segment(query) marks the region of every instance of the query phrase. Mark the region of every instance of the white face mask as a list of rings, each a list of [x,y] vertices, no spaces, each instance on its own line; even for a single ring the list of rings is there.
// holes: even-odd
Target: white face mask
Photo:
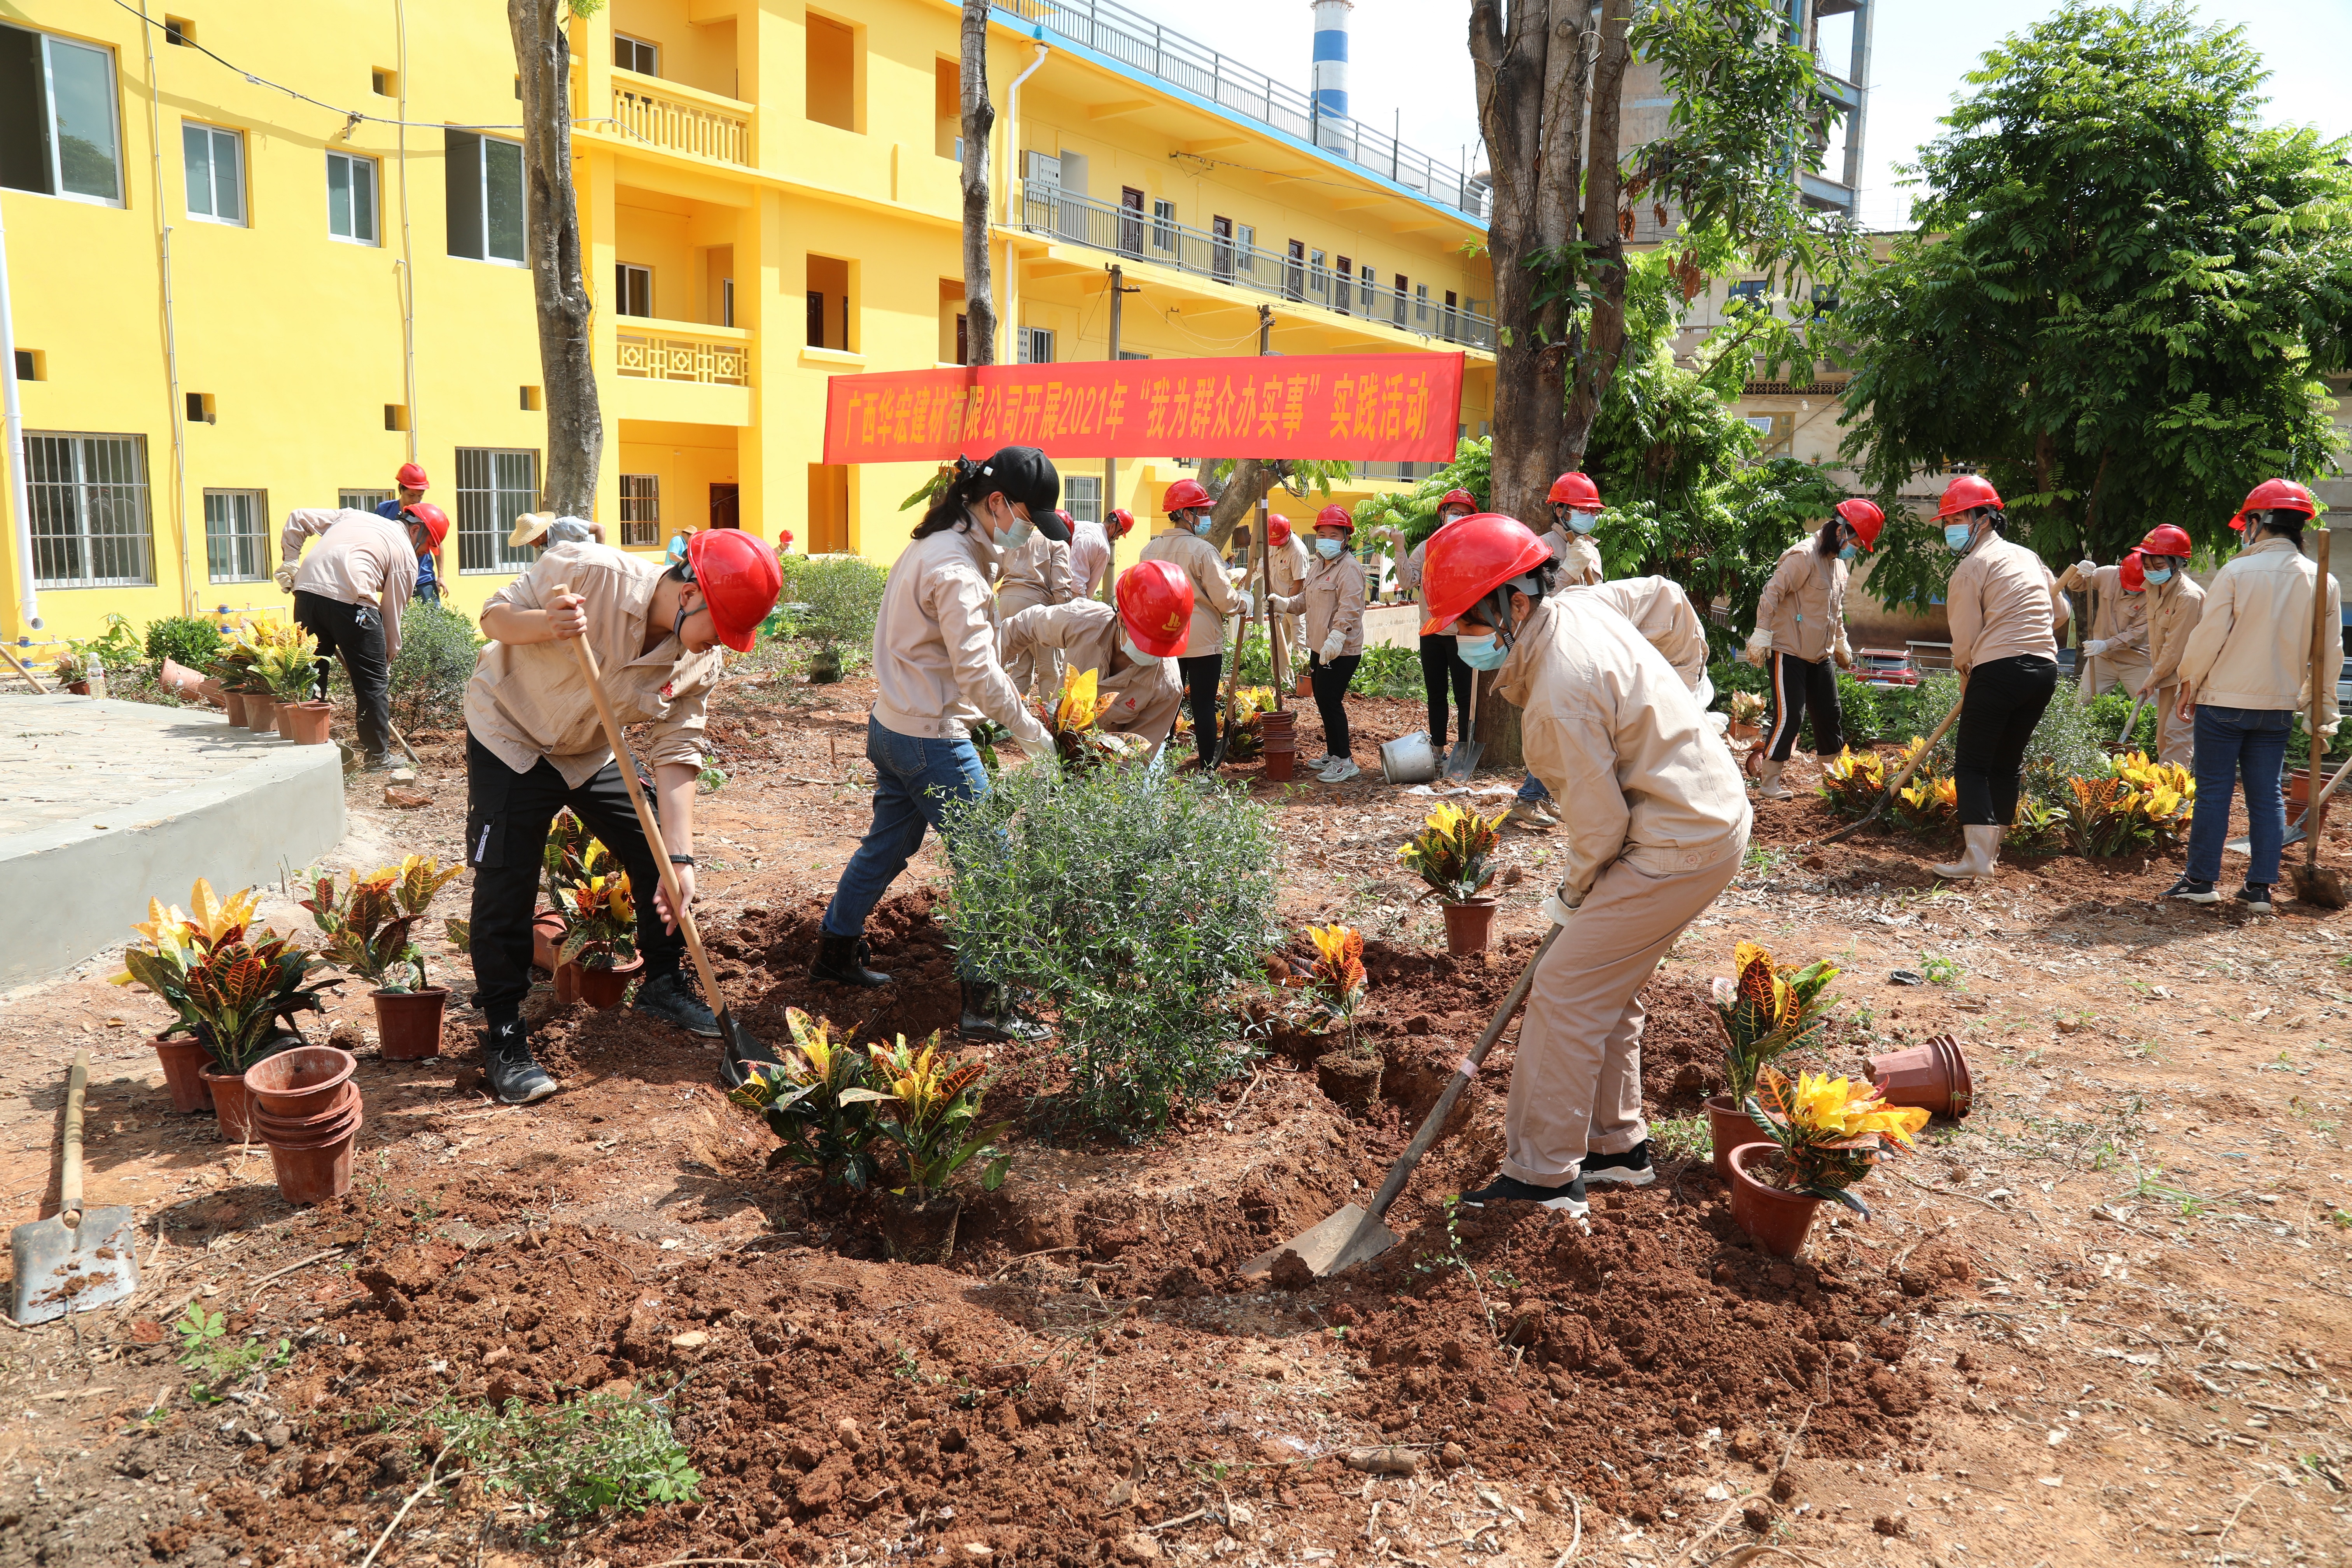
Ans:
[[[1158,657],[1148,653],[1140,647],[1123,631],[1120,637],[1120,647],[1129,658],[1139,664],[1148,664],[1157,662]]]
[[[1007,550],[1017,550],[1024,546],[1034,531],[1034,522],[1030,519],[1013,512],[1010,521],[1000,523],[995,542],[999,547]]]

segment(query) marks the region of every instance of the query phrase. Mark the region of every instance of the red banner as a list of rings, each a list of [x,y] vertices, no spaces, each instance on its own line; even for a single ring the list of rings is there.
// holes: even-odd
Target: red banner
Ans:
[[[1007,445],[1034,446],[1058,458],[1196,457],[1446,462],[1456,453],[1464,356],[1460,353],[1409,353],[1145,360],[959,368],[833,376],[828,386],[824,461],[836,464],[946,460],[957,454],[983,457]]]

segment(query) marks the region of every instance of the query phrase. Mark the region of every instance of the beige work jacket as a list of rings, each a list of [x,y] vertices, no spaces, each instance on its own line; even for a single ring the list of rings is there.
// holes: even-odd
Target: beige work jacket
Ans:
[[[1557,526],[1540,538],[1551,551],[1556,569],[1556,586],[1562,587],[1596,584],[1604,580],[1603,562],[1596,546],[1590,537]]]
[[[1704,625],[1684,589],[1671,579],[1654,576],[1622,579],[1571,590],[1577,594],[1588,594],[1612,606],[1633,625],[1644,640],[1663,657],[1681,679],[1686,689],[1696,690],[1707,669],[1707,640]]]
[[[2185,570],[2176,569],[2173,577],[2166,583],[2150,585],[2146,595],[2150,602],[2147,614],[2150,672],[2147,688],[2151,692],[2178,683],[2179,663],[2191,633],[2200,619],[2206,591],[2188,576]]]
[[[544,610],[558,585],[567,585],[585,600],[586,638],[620,723],[652,726],[636,753],[649,767],[676,763],[699,770],[707,697],[722,672],[721,654],[715,648],[695,654],[667,634],[648,652],[644,647],[649,608],[663,565],[593,542],[555,544],[486,603],[525,610]],[[529,773],[542,758],[552,764],[570,787],[578,788],[601,771],[613,755],[573,647],[569,639],[520,646],[492,641],[481,650],[464,700],[467,731],[518,773]]]
[[[1067,602],[1073,597],[1072,543],[1049,540],[1042,532],[1033,532],[1029,540],[1017,550],[998,550],[1000,617],[1040,604],[1055,605]]]
[[[1277,613],[1303,615],[1305,623],[1303,651],[1319,654],[1330,634],[1337,629],[1344,639],[1337,658],[1362,652],[1363,623],[1367,601],[1367,575],[1364,564],[1352,554],[1345,552],[1328,561],[1318,555],[1309,569],[1306,582],[1296,595],[1274,596],[1269,606]]]
[[[1269,554],[1267,565],[1270,591],[1276,595],[1296,595],[1303,585],[1313,557],[1309,546],[1295,531],[1282,545],[1275,547]]]
[[[1231,584],[1221,559],[1209,542],[1184,529],[1171,528],[1152,537],[1140,552],[1140,560],[1165,560],[1177,565],[1192,581],[1194,602],[1186,646],[1181,657],[1193,658],[1221,653],[1224,648],[1223,618],[1240,609],[1240,597]]]
[[[1097,593],[1113,560],[1113,546],[1104,528],[1098,524],[1078,520],[1074,523],[1072,539],[1067,546],[1069,569],[1073,596],[1092,597]]]
[[[293,591],[310,593],[342,604],[377,604],[383,613],[388,658],[399,654],[401,612],[413,595],[420,567],[404,523],[356,509],[295,509],[289,512],[279,538],[280,562],[299,562]],[[304,542],[313,537],[320,542],[305,555]]]
[[[1097,672],[1097,694],[1114,699],[1099,723],[1109,731],[1139,735],[1159,748],[1171,732],[1184,699],[1183,687],[1171,658],[1132,659],[1121,645],[1122,626],[1113,607],[1092,599],[1078,599],[1066,605],[1036,606],[1013,615],[1003,624],[1007,658],[1015,659],[1040,647],[1064,649],[1067,669]]]
[[[1988,534],[1953,571],[1947,592],[1953,668],[1963,674],[1979,665],[2016,656],[2035,655],[2055,660],[2057,651],[2053,626],[2060,605],[2053,575],[2031,551],[1999,535]]]
[[[2135,690],[2149,660],[2149,594],[2128,594],[2123,588],[2120,565],[2098,566],[2087,579],[2076,564],[2070,564],[2056,581],[2061,591],[2087,592],[2093,596],[2091,623],[2086,640],[2105,640],[2110,645],[2105,653],[2092,658],[2078,654],[2080,688],[2085,701],[2121,678]]]
[[[1045,731],[1006,675],[998,653],[992,581],[1000,553],[968,516],[964,522],[913,542],[890,566],[874,635],[873,659],[877,693],[872,717],[894,733],[926,738],[962,739],[983,716],[1001,724],[1034,756],[1049,748]]]
[[[2192,685],[2197,705],[2242,709],[2310,710],[2315,564],[2285,538],[2263,538],[2223,565],[2209,586],[2198,625],[2189,637],[2179,666],[2179,679]],[[2319,715],[2322,727],[2332,727],[2337,721],[2336,689],[2343,662],[2340,587],[2332,574],[2326,582]]]
[[[1808,536],[1783,551],[1759,598],[1756,625],[1772,634],[1771,650],[1815,664],[1847,647],[1843,609],[1851,572],[1845,561],[1819,554],[1815,536]]]

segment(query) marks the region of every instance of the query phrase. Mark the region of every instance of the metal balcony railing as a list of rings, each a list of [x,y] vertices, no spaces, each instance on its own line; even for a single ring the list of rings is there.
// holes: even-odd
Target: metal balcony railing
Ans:
[[[1458,166],[1444,163],[1360,121],[1319,112],[1311,94],[1281,82],[1109,0],[994,0],[994,10],[1034,23],[1226,109],[1290,134],[1482,222],[1489,216],[1490,194],[1486,185]]]
[[[1306,260],[1034,182],[1023,181],[1017,202],[1022,229],[1288,300],[1310,304],[1444,342],[1492,352],[1496,345],[1495,323],[1475,300],[1454,304],[1368,283]]]

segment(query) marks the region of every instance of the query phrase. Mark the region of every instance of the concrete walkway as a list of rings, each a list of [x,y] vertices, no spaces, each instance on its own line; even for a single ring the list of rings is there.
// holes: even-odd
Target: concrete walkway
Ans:
[[[0,987],[49,974],[131,940],[130,925],[145,918],[150,895],[184,908],[194,879],[205,876],[219,891],[278,880],[286,868],[306,866],[342,837],[345,819],[341,763],[334,745],[301,747],[229,725],[220,711],[54,695],[0,693],[0,757],[8,781],[0,803]]]

